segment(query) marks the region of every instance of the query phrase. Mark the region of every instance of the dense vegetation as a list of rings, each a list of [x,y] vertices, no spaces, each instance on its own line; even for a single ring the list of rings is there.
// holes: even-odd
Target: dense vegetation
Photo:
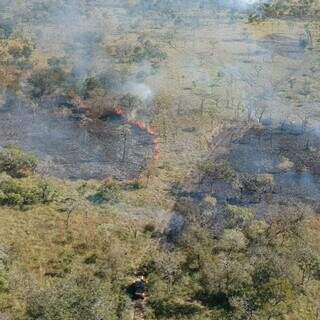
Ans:
[[[185,216],[186,221],[181,231],[161,232],[153,222],[132,225],[114,206],[119,200],[120,186],[110,181],[98,186],[87,184],[78,186],[78,190],[68,197],[71,190],[58,194],[50,184],[34,176],[29,178],[1,178],[1,204],[7,206],[19,206],[15,209],[2,209],[3,214],[8,215],[1,229],[1,311],[13,315],[14,319],[121,319],[129,318],[132,303],[125,290],[137,274],[144,274],[148,280],[148,298],[145,313],[149,319],[281,319],[288,315],[293,319],[317,319],[320,276],[319,241],[319,221],[308,213],[307,209],[299,208],[265,219],[256,219],[250,209],[230,205],[219,213],[225,215],[225,227],[218,232],[213,232],[206,218],[199,216],[198,210],[189,204]],[[85,198],[94,199],[95,207],[99,202],[101,207],[96,208],[86,204]]]

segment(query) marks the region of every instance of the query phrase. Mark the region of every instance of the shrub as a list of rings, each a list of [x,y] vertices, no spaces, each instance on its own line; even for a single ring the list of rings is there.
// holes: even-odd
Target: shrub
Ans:
[[[30,67],[31,63],[30,60],[33,52],[34,46],[29,40],[18,36],[14,37],[10,37],[7,39],[0,39],[1,53],[1,58],[0,65],[9,65],[14,66],[19,68],[17,69],[22,69],[26,67]],[[0,25],[0,38],[9,33],[5,30],[1,29]]]
[[[9,146],[4,147],[0,153],[0,171],[5,172],[9,175],[15,178],[19,178],[26,177],[32,174],[35,170],[37,166],[37,160],[34,156],[24,152],[18,147],[11,145],[7,145]]]
[[[217,199],[214,197],[207,195],[204,199],[205,203],[207,207],[212,208],[216,206],[217,204]]]
[[[120,201],[121,195],[122,192],[120,183],[111,179],[107,179],[107,180],[103,182],[101,186],[99,187],[97,192],[92,198],[93,202],[98,203],[108,202],[109,203],[116,203]]]
[[[66,64],[64,60],[56,58],[52,58],[48,60],[48,67],[37,70],[34,70],[28,80],[29,87],[29,93],[33,99],[37,99],[42,97],[42,96],[51,94],[57,89],[61,89],[63,88],[65,92],[74,81],[73,76],[70,72],[66,70]]]
[[[227,205],[226,208],[226,217],[229,227],[234,228],[238,227],[242,227],[246,225],[251,222],[254,218],[254,215],[251,209],[243,207],[240,207],[232,205]]]
[[[131,111],[137,108],[142,105],[142,101],[136,96],[129,93],[124,95],[120,98],[120,105],[124,107],[127,110]]]
[[[151,233],[155,232],[156,228],[154,224],[150,223],[149,223],[145,225],[144,228],[144,232],[147,233]]]
[[[272,187],[274,183],[274,179],[272,175],[268,174],[261,174],[263,175],[258,175],[255,180],[258,187]]]
[[[38,186],[40,194],[41,202],[45,204],[48,203],[50,203],[56,200],[59,195],[59,193],[55,187],[47,180],[46,179],[42,179],[39,183]]]
[[[111,290],[111,286],[107,283],[102,284],[99,280],[84,276],[80,276],[75,279],[65,279],[54,286],[45,290],[36,291],[28,297],[27,304],[27,319],[49,320],[82,319],[90,320],[103,319],[118,320],[117,311],[119,302],[117,294]]]
[[[84,99],[87,99],[94,95],[95,90],[100,89],[102,89],[102,86],[98,79],[97,79],[94,77],[90,77],[86,78],[83,84],[81,91],[81,95],[82,95]]]
[[[211,160],[206,160],[199,165],[199,169],[202,174],[209,176],[214,179],[226,180],[230,180],[229,181],[233,179],[235,175],[235,173],[230,164],[226,161],[219,163],[215,163]]]
[[[142,179],[132,179],[134,180],[129,180],[126,184],[126,188],[129,190],[139,190],[144,188],[144,183]]]
[[[234,229],[225,229],[224,232],[223,236],[220,242],[221,247],[223,250],[230,251],[228,250],[235,251],[245,250],[247,244],[247,240],[245,236],[241,231]]]
[[[249,176],[243,176],[241,179],[242,184],[245,190],[251,192],[257,192],[262,193],[267,192],[271,192],[274,186],[274,179],[272,175],[268,174],[260,174],[262,175],[253,176],[247,175]]]
[[[57,196],[57,192],[54,187],[50,185],[47,181],[41,180],[34,178],[13,179],[12,177],[6,175],[2,175],[0,179],[0,204],[10,206],[18,206],[22,207],[28,205],[32,205],[40,203],[47,203],[51,202],[55,200]]]
[[[204,174],[210,174],[214,169],[214,165],[213,161],[209,160],[208,160],[201,162],[198,166],[199,171]]]
[[[137,43],[132,45],[128,43],[123,43],[119,45],[113,49],[111,47],[107,48],[107,51],[118,58],[120,63],[140,63],[145,60],[150,61],[155,61],[160,62],[167,59],[167,54],[163,51],[157,45],[153,43],[149,40],[147,40],[143,37],[139,37]]]

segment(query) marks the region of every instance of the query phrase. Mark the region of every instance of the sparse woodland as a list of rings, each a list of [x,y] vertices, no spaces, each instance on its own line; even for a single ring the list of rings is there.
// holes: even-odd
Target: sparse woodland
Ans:
[[[143,1],[27,0],[18,1],[0,0],[0,320],[133,320],[137,319],[250,320],[320,320],[320,150],[318,126],[320,119],[319,107],[320,37],[319,20],[320,6],[317,1],[272,1],[237,5],[231,1]],[[130,288],[141,276],[144,280],[144,300],[137,299]]]

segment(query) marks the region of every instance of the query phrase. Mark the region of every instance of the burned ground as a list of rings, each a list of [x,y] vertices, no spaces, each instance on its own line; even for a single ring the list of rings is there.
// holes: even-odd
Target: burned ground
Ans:
[[[225,130],[212,144],[210,156],[199,164],[198,169],[194,171],[181,187],[174,186],[173,192],[177,197],[176,209],[184,214],[186,209],[195,208],[200,205],[201,210],[197,209],[198,213],[202,212],[214,217],[221,221],[221,214],[226,206],[233,205],[252,209],[258,216],[262,216],[296,206],[304,206],[311,207],[314,211],[318,210],[320,203],[320,143],[317,135],[311,130],[291,124],[284,124],[279,127],[269,127],[258,125],[243,128],[242,132],[237,126]]]
[[[111,117],[104,120],[86,118],[84,113],[73,113],[70,109],[71,102],[64,102],[67,108],[61,109],[53,108],[49,110],[33,110],[28,107],[22,107],[2,108],[1,115],[0,135],[2,147],[9,144],[17,145],[23,149],[38,156],[41,161],[40,172],[62,178],[77,179],[103,179],[109,177],[114,177],[118,179],[130,179],[137,178],[147,165],[148,161],[153,158],[153,137],[145,130],[134,124],[127,123],[126,119],[121,117]]]

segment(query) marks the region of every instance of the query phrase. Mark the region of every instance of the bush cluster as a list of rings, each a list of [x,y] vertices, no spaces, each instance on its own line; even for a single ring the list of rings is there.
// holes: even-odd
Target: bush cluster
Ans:
[[[235,177],[235,173],[229,162],[225,161],[224,162],[216,163],[210,160],[207,160],[199,164],[199,169],[201,173],[213,179],[224,180],[231,180]]]
[[[58,194],[57,190],[47,181],[43,179],[35,177],[30,177],[19,179],[15,179],[7,175],[3,174],[0,178],[0,204],[10,206],[17,206],[21,207],[29,205],[33,205],[41,203],[49,203],[53,201],[57,198]]]
[[[34,156],[24,152],[18,147],[12,145],[8,145],[3,148],[0,152],[0,172],[4,172],[14,178],[19,178],[26,177],[34,173],[37,166],[38,161]]]
[[[42,203],[49,203],[55,200],[59,194],[56,189],[48,180],[34,175],[38,162],[36,157],[23,151],[20,148],[10,145],[3,148],[0,153],[0,172],[2,172],[0,176],[0,204],[8,206],[18,206],[20,207]]]
[[[112,179],[108,179],[102,183],[99,187],[96,193],[91,197],[90,197],[93,202],[98,203],[102,203],[107,202],[105,203],[113,204],[119,202],[121,198],[122,191],[121,184],[118,182]]]

